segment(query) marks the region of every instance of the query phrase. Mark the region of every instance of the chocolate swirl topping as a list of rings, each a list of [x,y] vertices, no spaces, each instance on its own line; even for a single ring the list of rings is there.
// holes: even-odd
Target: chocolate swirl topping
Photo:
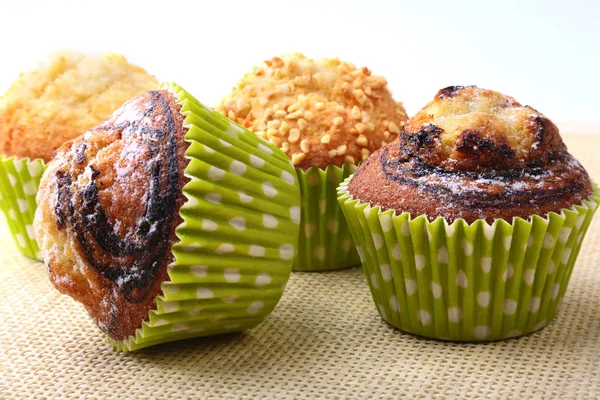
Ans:
[[[130,303],[138,303],[146,299],[157,278],[157,271],[164,262],[170,247],[168,240],[173,229],[173,216],[176,210],[181,187],[175,121],[173,112],[161,92],[149,92],[151,97],[148,108],[136,118],[116,125],[104,125],[93,129],[89,132],[117,132],[123,141],[141,141],[146,147],[148,154],[142,173],[148,180],[144,214],[136,220],[134,231],[135,235],[120,237],[100,201],[98,180],[102,173],[90,164],[87,169],[89,182],[76,190],[72,190],[72,179],[62,171],[56,171],[57,198],[55,210],[56,220],[59,227],[63,228],[67,222],[71,225],[87,262],[103,277],[114,282]],[[87,145],[84,141],[77,149],[75,163],[82,163]]]
[[[527,218],[534,214],[541,215],[579,204],[591,194],[591,183],[586,171],[568,152],[554,123],[530,107],[523,106],[508,96],[474,87],[452,87],[440,90],[434,100],[406,123],[397,139],[388,146],[376,153],[359,168],[349,187],[351,193],[360,200],[402,212],[408,211],[414,216],[425,214],[431,221],[440,215],[450,222],[460,217],[471,223],[479,218],[491,222],[498,217],[509,221],[514,217]]]
[[[526,168],[500,171],[489,170],[481,172],[467,171],[450,171],[438,166],[429,166],[416,159],[409,162],[403,162],[397,157],[390,156],[391,147],[382,150],[379,159],[381,169],[387,180],[417,188],[421,191],[426,191],[459,207],[483,209],[497,209],[519,207],[527,207],[537,203],[541,204],[555,202],[566,196],[572,196],[585,189],[586,183],[576,178],[584,172],[583,168],[568,152],[559,158],[554,158],[544,165],[532,165]]]

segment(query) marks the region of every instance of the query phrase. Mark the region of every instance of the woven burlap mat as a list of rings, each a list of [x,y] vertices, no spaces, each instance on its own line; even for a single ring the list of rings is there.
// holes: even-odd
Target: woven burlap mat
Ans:
[[[51,288],[42,264],[30,261],[16,252],[3,222],[0,226],[0,291],[4,297],[0,304],[0,399],[62,398],[169,399],[192,398],[415,398],[588,399],[600,397],[600,218],[596,218],[588,233],[560,311],[555,321],[538,333],[518,339],[488,344],[454,344],[421,339],[395,330],[382,322],[373,304],[360,268],[332,273],[294,273],[281,303],[264,324],[247,333],[167,344],[129,354],[114,352],[79,305]],[[596,179],[600,181],[600,136],[574,136],[565,138],[570,149]]]

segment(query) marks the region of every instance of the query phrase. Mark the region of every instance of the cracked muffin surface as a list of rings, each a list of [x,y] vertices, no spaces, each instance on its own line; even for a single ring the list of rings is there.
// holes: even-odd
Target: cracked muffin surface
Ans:
[[[405,124],[396,140],[370,157],[358,170],[348,186],[354,198],[401,212],[410,212],[412,217],[425,215],[431,220],[441,216],[450,223],[460,217],[470,223],[482,218],[491,224],[496,218],[510,221],[515,217],[528,218],[534,215],[543,215],[579,204],[591,195],[592,187],[588,174],[578,161],[568,152],[555,125],[546,117],[529,106],[523,106],[511,97],[496,92],[475,87],[454,86],[439,90],[435,98]]]
[[[143,69],[130,63],[121,55],[108,53],[95,55],[87,55],[73,51],[62,51],[54,53],[34,70],[22,74],[12,85],[0,100],[0,153],[7,156],[28,157],[32,159],[40,158],[47,162],[51,159],[53,154],[63,143],[78,136],[107,118],[126,101],[132,97],[157,87],[158,81]]]

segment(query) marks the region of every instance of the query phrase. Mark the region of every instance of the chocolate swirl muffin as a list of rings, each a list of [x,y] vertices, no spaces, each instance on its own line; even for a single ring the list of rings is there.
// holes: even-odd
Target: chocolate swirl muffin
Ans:
[[[359,200],[401,212],[409,212],[411,216],[426,215],[430,221],[441,216],[450,223],[461,218],[470,223],[481,218],[491,224],[496,218],[511,221],[513,217],[529,218],[533,215],[543,215],[579,204],[592,194],[592,186],[588,174],[578,161],[569,153],[559,134],[557,127],[546,117],[529,106],[523,106],[511,97],[473,86],[452,86],[439,91],[434,99],[404,125],[397,139],[388,146],[374,153],[358,170],[349,184],[349,192]]]
[[[176,240],[175,229],[182,221],[178,211],[185,199],[181,189],[188,180],[183,174],[188,162],[184,156],[189,144],[183,140],[187,130],[183,125],[183,116],[174,96],[169,91],[151,91],[130,100],[104,122],[60,148],[42,180],[38,197],[39,208],[36,215],[35,228],[50,279],[57,289],[82,303],[99,327],[113,339],[124,339],[133,334],[148,317],[149,310],[155,307],[155,299],[161,292],[161,283],[167,279],[167,266],[174,260],[170,249]]]

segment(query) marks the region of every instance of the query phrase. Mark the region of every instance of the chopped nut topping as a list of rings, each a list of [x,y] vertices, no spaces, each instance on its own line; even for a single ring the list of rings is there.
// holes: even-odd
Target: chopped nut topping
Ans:
[[[301,118],[297,120],[297,124],[300,130],[304,130],[308,125],[307,121],[305,119]]]
[[[355,88],[359,88],[363,86],[364,82],[364,79],[362,77],[358,77],[353,81],[353,85]]]
[[[354,126],[354,127],[360,135],[367,131],[368,127],[365,123],[359,123]]]
[[[368,141],[367,137],[361,134],[362,135],[359,135],[356,141],[357,144],[362,147],[366,147],[368,145]]]
[[[313,166],[324,168],[331,164],[339,166],[344,162],[356,162],[366,159],[371,153],[369,149],[377,150],[385,139],[385,143],[394,140],[406,117],[402,104],[393,100],[385,78],[372,75],[368,68],[357,68],[350,63],[329,59],[314,61],[298,54],[270,59],[243,77],[231,94],[227,95],[215,109],[265,139],[279,147],[293,160],[294,164],[303,168]]]
[[[301,163],[306,157],[306,154],[304,153],[296,153],[292,155],[291,160],[293,165],[297,165]]]
[[[295,128],[292,128],[290,131],[288,139],[290,143],[295,143],[298,141],[300,134],[300,133],[299,129]]]
[[[269,139],[270,138],[274,136],[278,136],[278,131],[276,129],[270,128],[266,130],[266,134]]]
[[[285,95],[290,93],[290,88],[288,84],[284,84],[276,86],[276,90],[280,93]]]
[[[400,132],[399,128],[393,121],[389,123],[389,131],[393,133],[397,134],[401,133]]]
[[[370,155],[370,151],[368,149],[364,148],[362,149],[361,150],[361,156],[362,160],[366,160],[369,156]]]
[[[369,76],[367,79],[367,85],[372,89],[378,89],[386,85],[387,83],[386,79],[384,77],[380,76]]]
[[[363,123],[367,123],[370,122],[371,118],[371,115],[365,111],[361,111],[361,120]]]
[[[298,109],[300,110],[297,110],[288,114],[285,118],[288,119],[297,119],[303,116],[304,112],[304,110],[302,109]]]
[[[364,74],[364,68],[360,68],[351,72],[351,75],[355,77],[363,76]]]
[[[355,89],[357,90],[353,90],[352,92],[356,100],[362,105],[367,101],[367,98],[363,91],[360,89]]]
[[[267,124],[268,128],[271,128],[277,130],[281,124],[281,120],[277,119],[270,121]]]
[[[307,139],[303,139],[300,143],[300,147],[302,151],[302,152],[307,153],[310,151],[309,143]]]
[[[282,132],[282,134],[286,134],[289,130],[289,126],[288,122],[284,120],[281,124],[279,128],[280,132]]]

